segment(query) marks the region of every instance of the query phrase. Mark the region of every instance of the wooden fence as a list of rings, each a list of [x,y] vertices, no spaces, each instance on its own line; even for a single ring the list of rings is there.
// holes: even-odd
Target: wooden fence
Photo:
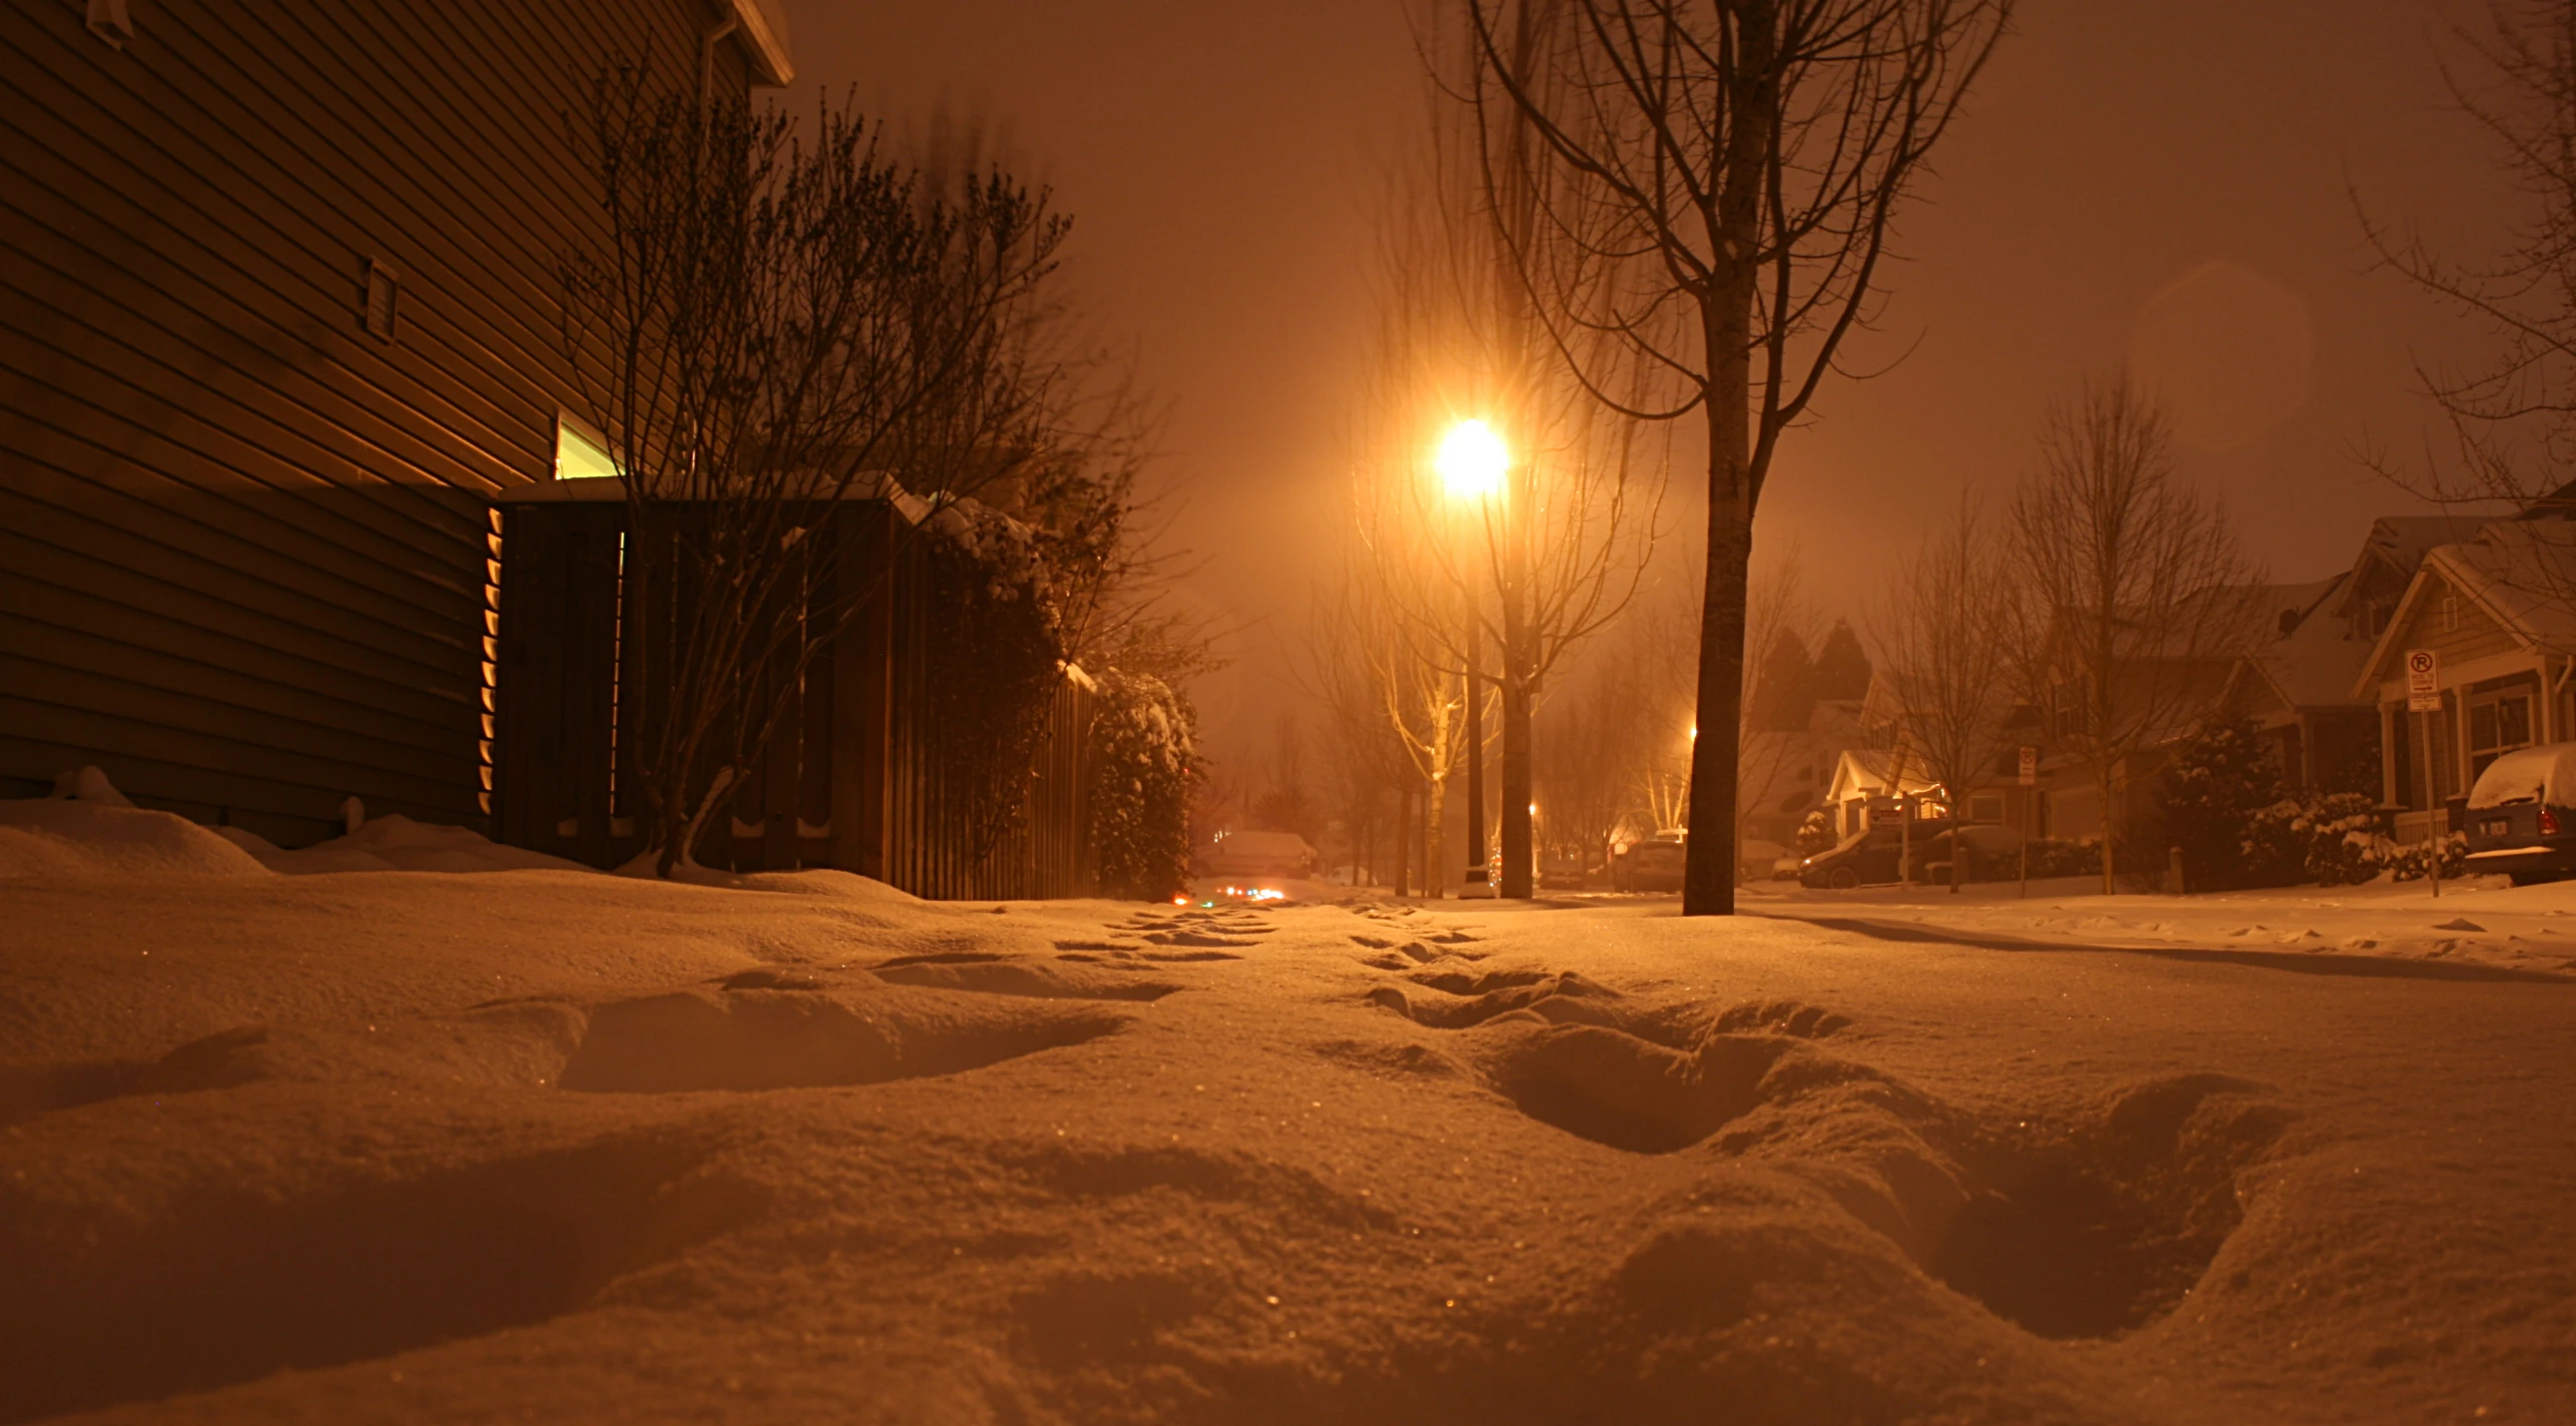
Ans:
[[[724,735],[743,740],[745,720],[774,705],[780,717],[764,751],[729,792],[729,819],[699,841],[699,861],[740,871],[832,866],[877,878],[917,895],[948,900],[1088,896],[1092,892],[1085,798],[1092,696],[1078,670],[1060,678],[1022,791],[1020,815],[976,852],[978,810],[952,736],[934,722],[933,673],[960,635],[922,532],[884,501],[842,501],[817,522],[799,600],[780,617],[816,626],[808,657],[741,672],[750,689],[724,712]],[[671,656],[667,617],[642,617],[649,598],[662,615],[686,604],[685,563],[630,538],[625,503],[555,486],[503,506],[500,593],[492,708],[495,838],[605,868],[639,855],[646,842],[632,748],[668,711],[657,672]]]

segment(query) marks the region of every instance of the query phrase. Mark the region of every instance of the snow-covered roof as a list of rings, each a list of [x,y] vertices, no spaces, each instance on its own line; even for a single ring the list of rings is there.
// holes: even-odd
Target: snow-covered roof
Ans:
[[[1828,793],[1828,800],[1839,802],[1852,798],[1923,793],[1938,790],[1939,784],[1926,775],[1919,759],[1907,758],[1900,780],[1893,776],[1899,754],[1889,749],[1845,749],[1839,755]],[[1891,781],[1900,782],[1891,792]]]
[[[731,7],[737,36],[752,61],[757,82],[767,87],[784,87],[794,79],[786,18],[781,0],[732,0]]]
[[[2355,697],[2375,697],[2372,685],[2393,674],[2397,648],[2412,617],[2437,582],[2449,585],[2471,600],[2525,647],[2576,654],[2576,524],[2558,521],[2494,521],[2483,526],[2473,540],[2436,547],[2427,556],[2354,685]]]
[[[2272,617],[2278,635],[2257,649],[2247,665],[2268,681],[2283,702],[2293,708],[2349,705],[2357,701],[2352,690],[2371,654],[2372,642],[2352,637],[2349,623],[2330,616],[2328,607],[2350,578],[2349,570],[2323,580],[2269,587],[2270,599],[2260,607]]]
[[[2492,516],[2394,516],[2377,519],[2365,543],[2365,548],[2406,572],[2419,567],[2427,555],[2438,547],[2472,540],[2494,520]]]

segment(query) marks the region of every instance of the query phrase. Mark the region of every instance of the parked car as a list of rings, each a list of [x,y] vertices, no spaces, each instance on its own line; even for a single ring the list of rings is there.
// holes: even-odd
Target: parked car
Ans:
[[[1899,826],[1877,826],[1847,838],[1835,847],[1803,860],[1796,879],[1809,888],[1849,889],[1865,885],[1893,884],[1903,879],[1900,864],[1906,841]],[[1953,833],[1945,824],[1936,830],[1918,822],[1911,838],[1917,881],[1946,886],[1951,872]],[[2018,845],[2018,834],[2002,827],[1973,826],[1960,833],[1973,852],[1991,855]]]
[[[1303,837],[1293,832],[1239,831],[1222,836],[1200,860],[1204,875],[1213,877],[1252,878],[1302,878],[1312,875],[1316,854]]]
[[[1581,860],[1569,858],[1552,858],[1542,864],[1538,878],[1538,887],[1542,890],[1584,890],[1588,881],[1587,870]]]
[[[1739,842],[1737,850],[1739,882],[1764,880],[1773,876],[1780,861],[1787,849],[1776,842],[1759,838],[1747,838]]]
[[[2466,866],[2470,872],[2503,872],[2518,886],[2576,876],[2576,742],[2561,742],[2522,749],[2499,756],[2478,778],[2467,799],[2465,820]]]
[[[1633,844],[1614,861],[1614,889],[1623,892],[1676,892],[1682,889],[1687,843],[1677,839],[1659,838]]]

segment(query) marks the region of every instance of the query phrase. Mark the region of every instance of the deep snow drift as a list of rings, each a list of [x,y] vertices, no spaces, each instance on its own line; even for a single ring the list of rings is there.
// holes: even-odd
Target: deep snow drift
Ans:
[[[1987,949],[1763,918],[1682,922],[1667,907],[932,905],[832,872],[718,890],[545,870],[456,875],[64,870],[64,851],[19,835],[20,875],[0,889],[0,1419],[1058,1422],[2114,1422],[2576,1420],[2576,1117],[2567,1088],[2576,982],[2532,970],[2268,950],[2215,960],[2076,949]]]

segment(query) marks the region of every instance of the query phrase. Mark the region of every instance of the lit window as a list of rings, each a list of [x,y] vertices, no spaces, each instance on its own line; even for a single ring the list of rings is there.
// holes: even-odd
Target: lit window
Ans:
[[[617,473],[605,439],[596,429],[567,413],[559,415],[554,476],[559,480],[572,479],[613,478]]]

